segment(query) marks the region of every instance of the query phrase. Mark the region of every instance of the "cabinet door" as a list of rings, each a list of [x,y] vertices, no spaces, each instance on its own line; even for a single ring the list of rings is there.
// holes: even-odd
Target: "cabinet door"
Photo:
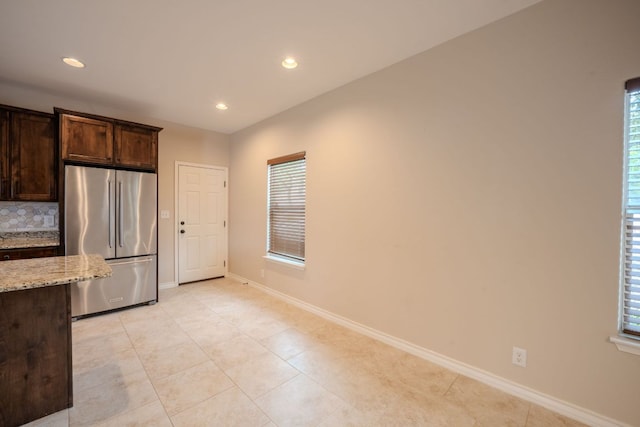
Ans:
[[[116,125],[115,132],[116,164],[123,166],[138,168],[155,171],[157,166],[157,131],[139,127],[124,125]]]
[[[111,165],[113,162],[113,124],[109,122],[88,118],[65,114],[60,116],[60,125],[61,129],[60,133],[62,145],[62,159],[66,160],[97,164]]]
[[[11,184],[10,199],[15,200],[42,201],[57,201],[57,178],[56,167],[57,153],[55,141],[53,116],[24,113],[12,112],[10,147],[11,157]]]
[[[4,110],[0,110],[0,200],[7,200],[9,197],[9,193],[8,189],[9,187],[10,173],[8,165],[9,165],[9,154],[8,150],[9,138],[9,127],[10,123],[9,112]]]

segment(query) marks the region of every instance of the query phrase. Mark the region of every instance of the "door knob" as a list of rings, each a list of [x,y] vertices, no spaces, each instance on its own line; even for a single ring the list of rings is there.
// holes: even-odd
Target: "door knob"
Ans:
[[[181,220],[180,225],[184,225],[185,223],[186,222],[182,221]]]
[[[185,232],[185,230],[183,229],[179,231],[181,232],[179,233],[184,234]]]

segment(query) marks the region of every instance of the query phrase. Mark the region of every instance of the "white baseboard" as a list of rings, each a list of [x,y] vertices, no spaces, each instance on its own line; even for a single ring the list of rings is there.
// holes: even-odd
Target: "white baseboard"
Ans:
[[[561,400],[472,366],[369,327],[333,313],[233,273],[229,273],[225,276],[251,286],[284,301],[338,324],[426,360],[510,394],[558,413],[591,426],[606,427],[632,427],[628,425],[581,407]]]
[[[175,282],[166,282],[162,283],[159,283],[158,287],[160,290],[164,289],[168,289],[173,288],[178,286],[179,285]]]

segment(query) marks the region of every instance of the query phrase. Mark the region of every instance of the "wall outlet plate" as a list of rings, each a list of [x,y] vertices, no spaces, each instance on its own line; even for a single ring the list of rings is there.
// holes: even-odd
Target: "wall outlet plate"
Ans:
[[[524,349],[516,347],[513,347],[512,354],[512,363],[517,366],[526,367],[527,363],[527,351]]]
[[[161,210],[160,213],[160,218],[163,219],[168,219],[170,218],[170,214],[169,210]]]

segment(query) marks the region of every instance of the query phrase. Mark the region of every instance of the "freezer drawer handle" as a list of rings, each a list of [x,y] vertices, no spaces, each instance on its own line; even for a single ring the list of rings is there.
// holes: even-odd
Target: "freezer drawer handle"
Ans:
[[[151,258],[145,258],[147,259],[134,260],[130,261],[116,262],[109,262],[108,265],[112,266],[121,265],[138,264],[151,262],[154,260]]]

